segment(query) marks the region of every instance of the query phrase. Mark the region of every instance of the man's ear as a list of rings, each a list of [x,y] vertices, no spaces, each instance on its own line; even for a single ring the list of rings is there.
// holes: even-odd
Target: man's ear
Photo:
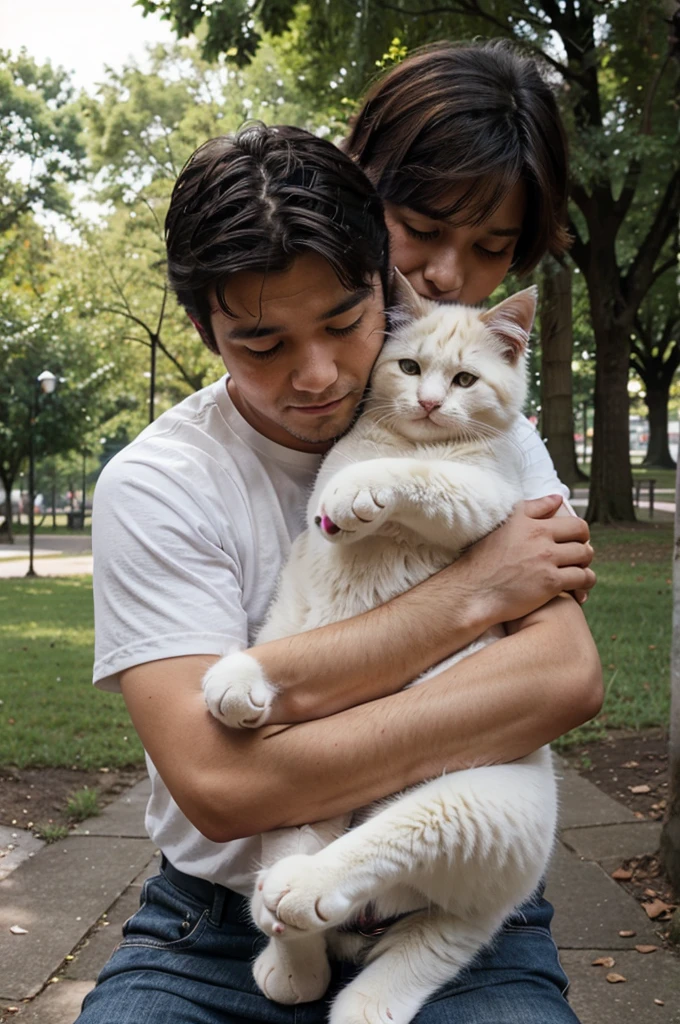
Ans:
[[[500,338],[506,347],[504,355],[510,363],[515,363],[526,352],[536,312],[538,292],[537,286],[533,285],[499,303],[489,310],[481,314],[480,319],[493,334]]]
[[[392,272],[391,287],[391,305],[409,318],[418,318],[430,311],[431,305],[427,299],[423,299],[415,290],[406,277],[395,267]]]

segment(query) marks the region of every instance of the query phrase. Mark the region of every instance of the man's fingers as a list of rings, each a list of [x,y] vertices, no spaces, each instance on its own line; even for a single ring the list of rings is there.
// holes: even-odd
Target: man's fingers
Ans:
[[[562,589],[566,591],[572,592],[582,591],[587,592],[596,584],[596,576],[592,569],[575,565],[570,565],[560,569],[560,574]]]
[[[551,518],[562,504],[563,499],[561,495],[556,494],[534,499],[524,501],[524,511],[526,515],[532,518],[539,519]]]
[[[562,567],[571,565],[585,568],[591,564],[593,557],[593,550],[589,543],[584,544],[576,542],[565,542],[557,546],[557,566]]]
[[[549,525],[554,540],[558,543],[577,542],[584,544],[589,543],[590,533],[588,525],[584,520],[577,517],[560,517],[552,518]]]

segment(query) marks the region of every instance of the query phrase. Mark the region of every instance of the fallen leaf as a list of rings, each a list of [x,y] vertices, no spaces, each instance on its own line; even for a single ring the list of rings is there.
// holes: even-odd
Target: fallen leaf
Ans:
[[[633,930],[620,930],[618,933],[619,937],[627,938],[630,937],[634,937],[637,933]]]
[[[608,983],[614,984],[624,982],[627,980],[624,976],[614,972],[609,973],[605,976]]]
[[[611,877],[616,880],[626,881],[632,879],[633,875],[633,871],[626,868],[621,867],[612,872]]]
[[[603,966],[609,968],[615,966],[615,959],[610,956],[604,956],[596,959],[592,962],[591,966]]]
[[[634,794],[646,794],[651,792],[651,787],[646,784],[640,784],[642,785],[630,786],[628,787],[629,791]]]
[[[656,649],[656,645],[648,645],[648,649],[650,650],[654,650]]]
[[[19,1011],[19,1007],[15,1006],[10,1006],[6,1007],[5,1012],[12,1014],[18,1013]]]
[[[642,906],[649,918],[653,920],[670,911],[671,907],[667,904],[658,898],[649,903],[643,903]]]
[[[28,930],[18,925],[12,925],[9,930],[12,934],[17,935],[21,935],[28,934]]]
[[[622,764],[621,767],[625,769],[630,769],[634,768],[639,767],[639,762],[634,760],[630,760]]]
[[[636,945],[635,948],[639,953],[644,954],[648,954],[655,951],[659,948],[654,945]]]
[[[644,819],[645,815],[641,812],[640,811],[636,811],[635,810],[634,815],[637,819]]]
[[[654,1001],[655,1005],[662,1006],[666,1005],[664,1004],[666,1003],[662,1000],[658,999],[655,998]]]
[[[647,897],[655,898],[659,895],[656,889],[646,888],[644,891],[644,895],[649,896]]]

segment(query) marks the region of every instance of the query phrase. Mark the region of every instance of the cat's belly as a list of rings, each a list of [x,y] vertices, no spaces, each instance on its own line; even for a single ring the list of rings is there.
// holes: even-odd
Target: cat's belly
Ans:
[[[421,545],[398,544],[391,538],[373,537],[350,548],[332,550],[326,558],[311,570],[309,582],[315,600],[310,604],[305,630],[346,619],[378,607],[419,584],[452,562],[456,556],[449,550]]]

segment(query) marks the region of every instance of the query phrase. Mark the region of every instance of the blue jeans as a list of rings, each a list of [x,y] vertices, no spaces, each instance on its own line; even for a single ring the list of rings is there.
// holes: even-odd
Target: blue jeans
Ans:
[[[259,992],[251,976],[251,962],[267,940],[248,920],[246,899],[216,885],[212,901],[201,901],[160,874],[144,882],[140,910],[124,925],[122,941],[100,974],[96,987],[86,997],[77,1024],[238,1024],[248,1021],[264,1024],[325,1024],[330,999],[358,972],[354,964],[334,961],[332,981],[325,1000],[292,1007],[270,1002]],[[567,983],[549,927],[553,912],[551,905],[538,895],[510,919],[491,947],[481,953],[473,965],[460,974],[455,981],[439,990],[414,1020],[420,1024],[579,1024],[565,997]]]

